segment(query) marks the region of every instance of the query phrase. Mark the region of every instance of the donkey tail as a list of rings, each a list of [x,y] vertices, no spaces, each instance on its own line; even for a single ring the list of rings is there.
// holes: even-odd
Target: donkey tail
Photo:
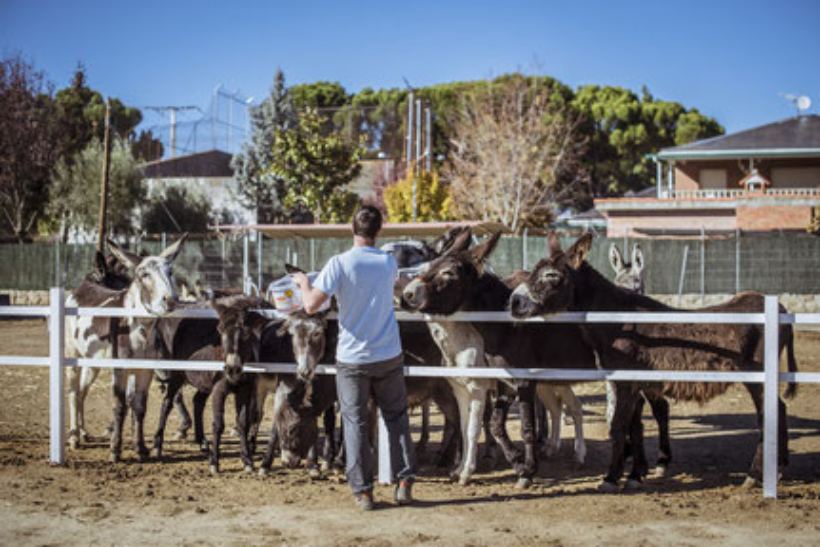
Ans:
[[[798,369],[795,357],[794,348],[794,336],[792,326],[788,325],[785,338],[787,354],[787,368],[790,373],[794,373],[798,372]],[[790,381],[784,393],[784,396],[789,399],[793,398],[797,392],[798,386],[797,382]]]

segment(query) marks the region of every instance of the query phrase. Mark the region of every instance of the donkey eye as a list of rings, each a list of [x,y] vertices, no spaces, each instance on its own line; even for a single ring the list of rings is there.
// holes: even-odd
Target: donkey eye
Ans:
[[[451,270],[445,270],[440,273],[440,277],[444,279],[453,279],[456,277],[455,273]]]

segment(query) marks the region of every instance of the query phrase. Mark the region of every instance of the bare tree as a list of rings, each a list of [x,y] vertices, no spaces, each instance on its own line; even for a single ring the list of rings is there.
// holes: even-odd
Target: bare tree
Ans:
[[[48,193],[49,177],[56,158],[56,138],[51,91],[42,73],[36,71],[18,55],[0,60],[0,218],[7,229],[20,241],[28,236],[41,216]]]
[[[578,132],[578,119],[566,104],[525,76],[518,75],[499,85],[491,85],[463,97],[461,108],[452,123],[452,150],[445,173],[450,180],[454,204],[460,216],[503,223],[516,233],[527,226],[542,226],[550,220],[556,204],[566,202],[572,194],[584,191],[586,175],[579,162],[585,144]]]

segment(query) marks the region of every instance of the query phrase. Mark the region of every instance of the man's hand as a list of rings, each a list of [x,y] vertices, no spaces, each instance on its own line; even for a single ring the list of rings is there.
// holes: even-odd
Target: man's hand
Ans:
[[[305,273],[299,272],[290,274],[301,291],[303,307],[305,312],[312,315],[317,312],[323,303],[327,300],[328,296],[320,290],[311,286],[310,280]]]

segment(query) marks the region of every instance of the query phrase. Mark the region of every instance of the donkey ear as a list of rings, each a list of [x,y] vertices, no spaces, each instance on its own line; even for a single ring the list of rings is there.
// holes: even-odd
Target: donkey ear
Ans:
[[[623,270],[624,264],[623,258],[619,248],[618,248],[617,244],[613,243],[610,246],[608,257],[609,257],[609,262],[616,274],[621,272]],[[633,255],[634,257],[634,250]]]
[[[135,269],[137,265],[141,262],[141,258],[136,255],[121,248],[112,240],[108,239],[107,241],[111,254],[123,265],[128,269],[131,270]]]
[[[292,265],[288,263],[285,263],[285,269],[286,273],[290,274],[297,273],[306,273],[301,269],[296,266]]]
[[[468,249],[472,241],[472,233],[470,228],[466,228],[457,235],[451,245],[444,251],[443,255],[453,255]]]
[[[592,232],[586,232],[570,247],[566,253],[570,264],[573,269],[578,269],[584,262],[591,248],[593,236]]]
[[[94,263],[95,271],[102,276],[106,274],[107,270],[107,265],[105,259],[105,257],[103,253],[99,251],[95,251]]]
[[[171,262],[175,260],[181,249],[183,244],[188,237],[188,233],[184,233],[179,239],[160,253],[159,257],[167,260]]]
[[[557,234],[554,230],[550,230],[547,235],[547,250],[550,257],[554,256],[562,251],[560,240]]]
[[[636,274],[642,272],[645,266],[644,256],[640,247],[637,243],[633,246],[632,255],[632,267]]]
[[[269,321],[265,316],[259,313],[253,312],[248,312],[245,318],[246,324],[253,332],[256,337],[260,338],[263,331],[267,325]]]
[[[470,255],[473,261],[477,264],[482,264],[490,255],[496,246],[501,236],[501,231],[491,234],[484,242],[470,250]]]

